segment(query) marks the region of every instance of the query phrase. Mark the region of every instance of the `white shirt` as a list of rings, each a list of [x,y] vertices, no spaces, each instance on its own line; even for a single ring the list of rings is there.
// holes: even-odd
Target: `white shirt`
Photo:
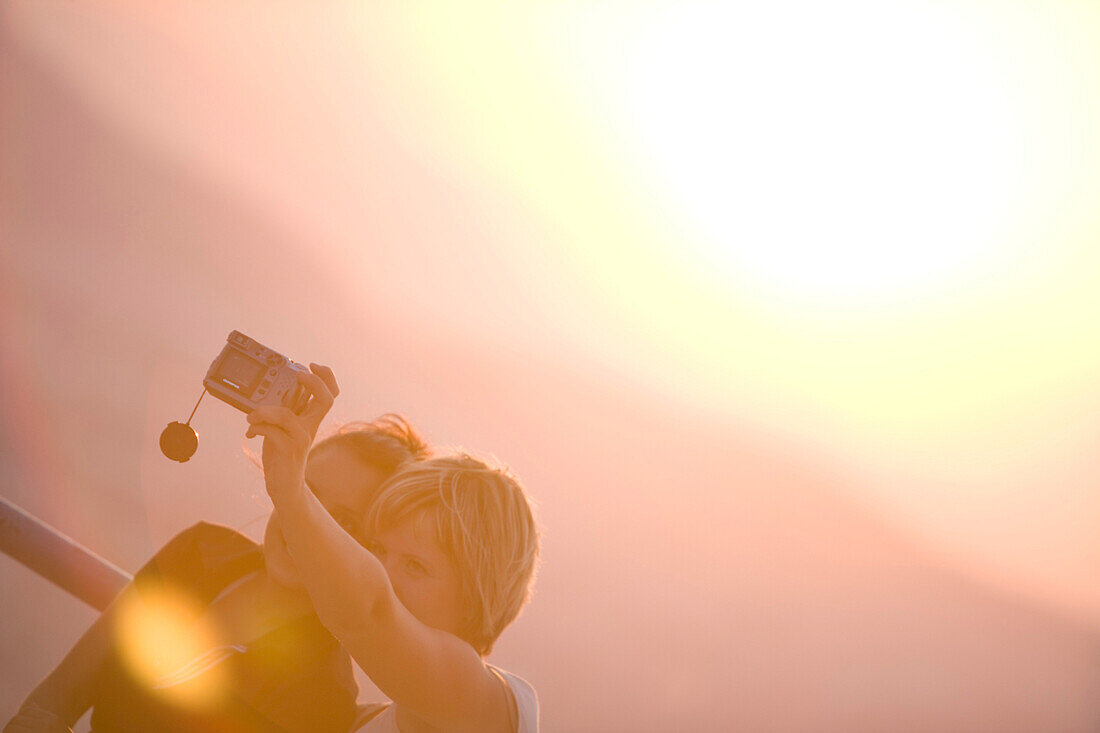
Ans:
[[[488,665],[490,669],[499,675],[506,683],[511,691],[515,701],[518,720],[516,733],[538,733],[538,701],[534,688],[525,680],[504,670]],[[361,713],[360,720],[372,715],[368,722],[352,729],[358,733],[400,733],[397,723],[395,706],[391,703],[377,703],[366,707]],[[384,710],[380,713],[376,713],[380,709]]]

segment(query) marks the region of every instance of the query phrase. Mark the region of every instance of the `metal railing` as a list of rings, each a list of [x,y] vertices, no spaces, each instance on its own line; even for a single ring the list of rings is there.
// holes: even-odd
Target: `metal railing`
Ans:
[[[124,586],[133,579],[131,575],[4,498],[0,496],[0,550],[41,576],[98,610],[104,610]]]

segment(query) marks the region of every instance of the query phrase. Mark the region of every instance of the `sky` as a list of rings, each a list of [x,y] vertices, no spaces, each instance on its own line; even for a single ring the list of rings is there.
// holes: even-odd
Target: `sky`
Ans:
[[[208,362],[234,327],[292,355],[332,363],[345,389],[332,422],[402,410],[434,440],[495,454],[518,471],[539,503],[546,547],[536,600],[501,644],[502,663],[536,682],[548,730],[668,729],[687,720],[697,729],[855,727],[1083,730],[1095,725],[1100,605],[1096,440],[1100,432],[1100,258],[1098,113],[1100,9],[1091,3],[901,1],[776,4],[568,2],[429,4],[89,3],[5,1],[0,5],[2,146],[4,495],[131,571],[173,533],[202,518],[259,531],[266,507],[232,410],[213,402],[199,408],[200,453],[186,467],[166,463],[154,446],[162,426],[189,413]],[[40,647],[51,626],[64,630],[5,684],[26,689],[53,665],[91,617],[16,567],[4,568],[31,595],[3,600],[3,615],[37,624],[26,640],[5,639],[4,653]],[[57,608],[58,617],[35,618],[37,603]]]

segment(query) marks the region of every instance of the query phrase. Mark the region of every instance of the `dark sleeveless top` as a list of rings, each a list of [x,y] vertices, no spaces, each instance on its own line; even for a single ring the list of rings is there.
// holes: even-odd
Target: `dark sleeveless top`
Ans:
[[[114,648],[98,679],[91,720],[92,733],[184,732],[242,733],[347,732],[356,715],[357,686],[349,656],[312,613],[276,628],[247,645],[246,652],[234,652],[185,684],[201,684],[203,675],[216,673],[223,682],[216,700],[186,705],[131,673],[120,651],[118,629],[112,629]],[[205,609],[229,584],[263,567],[262,552],[256,543],[230,528],[201,522],[173,538],[135,576],[134,585],[143,599],[166,589],[187,593]]]

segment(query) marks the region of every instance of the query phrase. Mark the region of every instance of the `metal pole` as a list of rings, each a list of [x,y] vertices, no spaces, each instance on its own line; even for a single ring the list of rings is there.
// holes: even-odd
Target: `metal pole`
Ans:
[[[91,606],[102,611],[126,584],[132,580],[132,576],[80,544],[0,496],[0,550],[40,575]]]

